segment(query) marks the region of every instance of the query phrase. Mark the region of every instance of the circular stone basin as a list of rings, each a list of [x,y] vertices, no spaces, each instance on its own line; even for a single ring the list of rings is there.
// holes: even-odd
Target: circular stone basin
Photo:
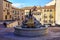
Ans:
[[[13,32],[17,35],[22,36],[37,36],[46,35],[48,33],[47,30],[48,28],[47,27],[35,28],[27,28],[15,27],[15,31]]]

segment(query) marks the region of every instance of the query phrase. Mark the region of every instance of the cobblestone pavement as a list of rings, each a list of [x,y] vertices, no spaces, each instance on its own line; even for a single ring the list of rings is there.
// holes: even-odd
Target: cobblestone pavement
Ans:
[[[49,27],[48,30],[48,34],[43,36],[37,37],[23,37],[14,35],[13,31],[14,33],[14,29],[12,28],[0,28],[0,40],[60,40],[60,27]]]

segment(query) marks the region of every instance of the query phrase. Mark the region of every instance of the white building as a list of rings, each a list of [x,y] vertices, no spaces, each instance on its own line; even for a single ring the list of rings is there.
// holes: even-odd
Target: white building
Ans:
[[[56,0],[56,24],[60,25],[60,0]]]
[[[48,6],[55,5],[56,1],[57,0],[54,0],[45,5],[46,6]]]

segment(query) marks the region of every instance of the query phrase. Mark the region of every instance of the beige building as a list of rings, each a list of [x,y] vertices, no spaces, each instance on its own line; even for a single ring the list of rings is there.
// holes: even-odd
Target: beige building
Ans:
[[[20,10],[21,9],[17,8],[12,7],[12,10],[13,18],[11,19],[16,20],[20,20],[21,12],[20,14]]]
[[[37,5],[35,11],[33,11],[33,15],[41,24],[42,22],[42,7],[38,6]]]
[[[53,26],[55,26],[55,13],[56,15],[55,11],[56,13],[55,9],[55,5],[50,5],[52,6],[47,6],[43,7],[42,12],[42,24],[49,24]]]
[[[42,23],[41,18],[42,20],[42,14],[41,16],[42,12],[42,7],[38,6],[34,6],[30,7],[25,7],[23,8],[24,10],[25,15],[28,15],[30,10],[30,8],[32,12],[31,12],[36,19],[41,23]]]
[[[12,12],[13,16],[12,20],[17,20],[19,25],[21,25],[23,20],[25,20],[25,17],[24,10],[17,8],[12,7]]]
[[[12,4],[11,6],[12,3],[6,0],[0,0],[0,20],[12,20]]]
[[[56,0],[56,24],[59,25],[60,25],[60,0]]]
[[[25,7],[20,9],[24,10],[24,14],[27,15],[29,14],[30,8],[31,10],[33,6],[29,7]]]
[[[53,26],[55,26],[55,5],[50,5],[52,6],[46,6],[42,7],[38,6],[28,7],[22,8],[26,11],[24,11],[25,15],[28,15],[31,8],[33,16],[43,25],[45,24],[49,24]],[[35,8],[35,9],[34,10],[34,8]]]

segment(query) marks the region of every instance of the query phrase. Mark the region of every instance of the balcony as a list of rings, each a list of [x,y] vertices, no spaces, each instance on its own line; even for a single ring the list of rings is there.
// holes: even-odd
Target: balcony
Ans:
[[[51,16],[50,14],[49,18],[53,18],[52,14]]]
[[[47,18],[47,16],[44,16],[44,18]]]
[[[53,23],[53,21],[51,20],[49,20],[49,23]]]

